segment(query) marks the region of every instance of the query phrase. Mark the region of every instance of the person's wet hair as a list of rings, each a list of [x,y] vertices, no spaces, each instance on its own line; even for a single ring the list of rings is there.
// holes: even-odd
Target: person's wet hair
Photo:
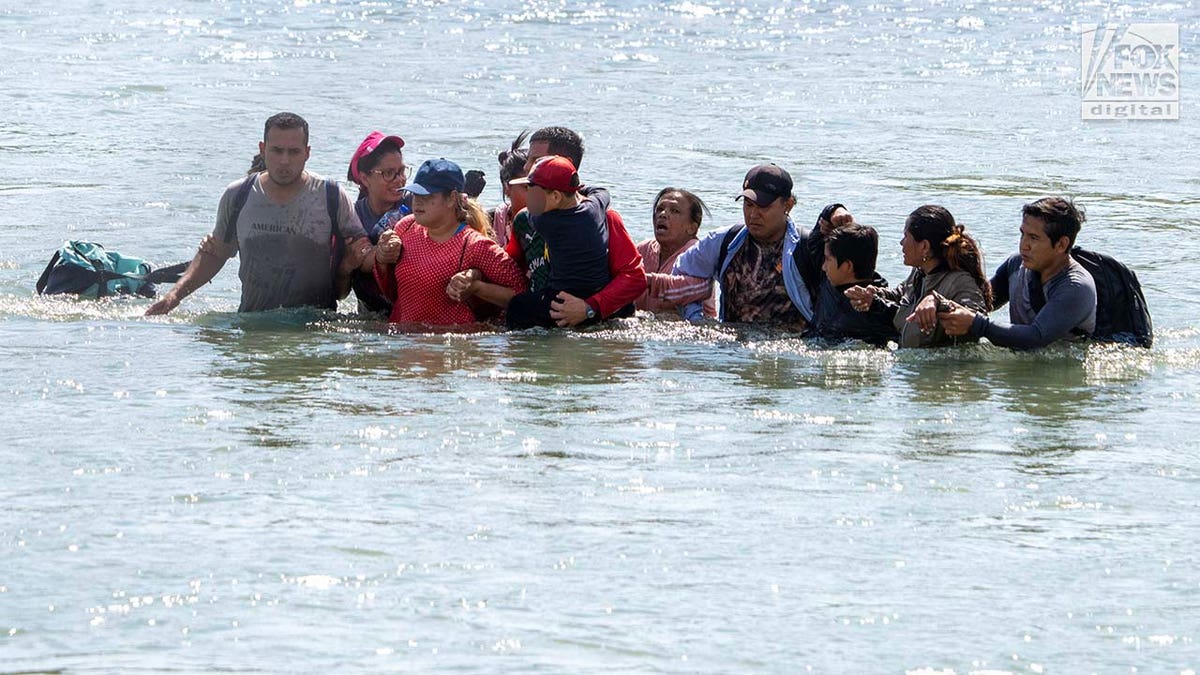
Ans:
[[[288,112],[281,112],[269,117],[264,126],[264,131],[263,140],[266,141],[270,129],[275,128],[286,130],[291,129],[302,129],[304,133],[304,142],[307,147],[309,139],[309,127],[307,122],[303,118],[296,114]]]
[[[523,147],[529,136],[529,130],[523,130],[512,143],[510,147],[498,154],[498,160],[500,167],[499,173],[501,184],[507,187],[509,181],[522,175],[529,154],[528,149]]]
[[[549,154],[564,156],[571,160],[577,170],[580,168],[584,152],[583,138],[573,130],[563,127],[553,126],[555,127],[545,127],[535,132],[530,138],[530,143],[547,141]]]
[[[840,266],[848,260],[853,264],[856,279],[872,279],[875,275],[878,251],[878,233],[874,228],[854,222],[836,227],[826,238],[826,243],[831,254]]]
[[[1045,232],[1052,245],[1056,243],[1063,237],[1068,237],[1071,246],[1074,246],[1076,238],[1086,217],[1084,210],[1081,206],[1075,205],[1072,199],[1061,197],[1045,197],[1023,206],[1022,215],[1039,219],[1045,223]]]
[[[993,307],[993,298],[991,286],[983,266],[983,255],[977,242],[966,233],[963,226],[956,223],[954,218],[947,209],[938,205],[924,205],[913,211],[906,221],[905,228],[916,241],[928,241],[930,245],[930,255],[936,259],[942,261],[952,270],[960,270],[968,272],[979,286],[984,297],[986,309],[990,312]]]
[[[652,221],[656,212],[659,201],[666,195],[670,193],[677,193],[681,195],[688,204],[690,220],[700,227],[705,213],[711,214],[711,212],[701,198],[688,190],[672,187],[666,187],[657,194],[653,201],[651,217]]]

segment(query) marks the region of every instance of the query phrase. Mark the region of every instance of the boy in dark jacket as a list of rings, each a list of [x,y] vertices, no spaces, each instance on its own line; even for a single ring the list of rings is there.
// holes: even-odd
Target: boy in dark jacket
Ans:
[[[507,324],[509,328],[552,327],[558,325],[549,313],[560,291],[582,298],[588,298],[605,287],[611,280],[608,259],[608,226],[606,212],[610,203],[607,189],[582,187],[573,162],[563,156],[546,156],[537,162],[526,177],[513,180],[509,184],[528,184],[527,207],[532,225],[545,242],[550,272],[547,287],[541,291],[524,293],[514,297],[507,308]],[[601,318],[589,304],[585,324],[593,323]]]
[[[831,340],[856,339],[881,347],[899,338],[892,319],[882,307],[864,312],[855,311],[844,291],[852,286],[867,286],[886,287],[887,283],[875,270],[878,248],[878,234],[873,228],[852,222],[834,229],[825,236],[823,270],[825,278],[821,280],[815,304],[814,319],[810,327],[810,336]]]

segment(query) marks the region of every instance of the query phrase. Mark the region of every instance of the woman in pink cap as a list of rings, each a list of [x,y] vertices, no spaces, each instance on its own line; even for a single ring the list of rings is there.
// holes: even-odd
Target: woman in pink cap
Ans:
[[[405,188],[409,172],[402,155],[403,138],[373,130],[361,143],[350,160],[347,177],[359,186],[359,196],[355,206],[357,214],[373,245],[377,244],[381,231],[412,211],[405,201]],[[351,284],[359,301],[360,310],[387,315],[391,313],[392,305],[382,293],[372,275],[356,272],[351,279]]]

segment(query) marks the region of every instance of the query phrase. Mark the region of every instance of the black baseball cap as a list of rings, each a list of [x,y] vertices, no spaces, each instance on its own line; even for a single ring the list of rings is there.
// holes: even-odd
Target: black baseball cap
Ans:
[[[754,167],[747,173],[743,183],[743,192],[737,197],[750,199],[761,207],[767,206],[779,198],[787,198],[791,196],[793,188],[793,181],[787,171],[774,164],[763,164]]]

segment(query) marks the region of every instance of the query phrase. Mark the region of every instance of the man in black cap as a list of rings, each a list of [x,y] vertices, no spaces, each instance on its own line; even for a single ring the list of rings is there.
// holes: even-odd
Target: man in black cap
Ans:
[[[717,314],[721,321],[771,323],[802,331],[813,316],[813,297],[799,264],[804,258],[806,236],[794,224],[789,214],[795,203],[792,180],[787,171],[773,164],[763,164],[753,168],[747,173],[738,199],[742,201],[744,223],[710,232],[695,246],[681,255],[674,268],[673,274],[718,281],[721,297]]]

